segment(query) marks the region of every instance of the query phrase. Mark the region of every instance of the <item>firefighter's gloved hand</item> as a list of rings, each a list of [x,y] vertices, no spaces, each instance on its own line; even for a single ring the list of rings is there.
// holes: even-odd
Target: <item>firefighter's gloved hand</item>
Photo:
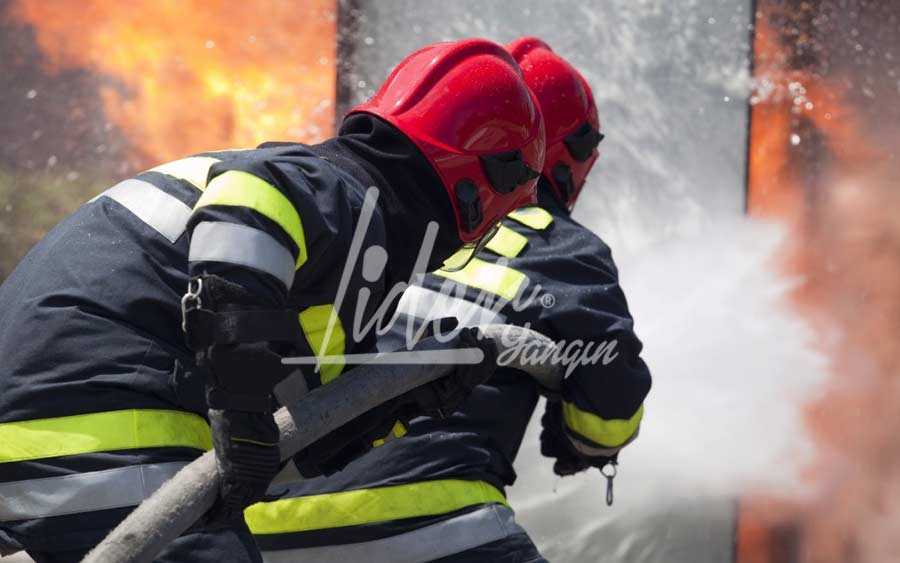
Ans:
[[[209,415],[217,467],[221,483],[218,500],[208,516],[210,522],[225,523],[243,519],[243,509],[263,499],[270,483],[280,470],[279,431],[271,413],[255,413],[210,409]]]
[[[484,357],[478,364],[460,364],[448,375],[430,383],[416,388],[397,398],[405,408],[406,420],[421,415],[443,418],[455,412],[469,396],[475,387],[487,381],[493,374],[497,366],[498,348],[491,338],[483,338],[478,328],[463,328],[458,330],[457,348],[461,350],[470,349],[480,350]]]
[[[416,388],[373,409],[314,443],[295,456],[294,461],[299,472],[306,478],[332,474],[373,448],[373,442],[389,439],[393,436],[392,430],[398,426],[405,427],[411,419],[418,416],[447,417],[459,408],[475,387],[489,379],[495,370],[498,353],[496,345],[491,339],[481,338],[477,329],[459,328],[456,344],[457,349],[480,349],[484,357],[479,363],[458,365],[451,373],[439,379]],[[453,330],[456,326],[450,327],[445,322],[442,328]]]
[[[542,429],[540,436],[541,454],[554,460],[553,472],[560,476],[569,476],[593,467],[602,468],[611,462],[615,462],[615,456],[605,456],[589,457],[584,455],[575,448],[570,437],[566,432],[563,419],[561,401],[548,401],[545,412],[541,419]]]

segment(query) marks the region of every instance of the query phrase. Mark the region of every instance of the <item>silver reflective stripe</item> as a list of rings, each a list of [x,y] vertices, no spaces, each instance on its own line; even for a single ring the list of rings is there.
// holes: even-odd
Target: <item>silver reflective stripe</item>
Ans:
[[[638,427],[629,439],[621,445],[610,448],[604,448],[600,446],[591,446],[569,436],[569,441],[573,446],[577,450],[582,454],[589,457],[610,457],[632,442],[638,437],[640,430],[640,425]]]
[[[95,201],[101,197],[108,197],[116,201],[171,242],[175,242],[185,230],[187,223],[192,211],[190,207],[179,200],[147,182],[135,179],[128,179],[114,186],[90,201]]]
[[[266,563],[293,563],[299,561],[314,561],[318,563],[341,563],[361,561],[368,563],[422,563],[445,557],[484,545],[525,531],[515,522],[513,511],[504,505],[488,505],[478,510],[402,534],[371,541],[349,544],[263,552],[263,558]]]
[[[188,462],[171,462],[171,463],[131,466],[100,471],[5,483],[0,484],[0,522],[41,518],[133,506],[138,505],[185,466]]]
[[[506,319],[505,315],[481,305],[467,301],[463,299],[419,286],[411,286],[404,291],[398,304],[397,311],[408,315],[427,320],[453,316],[459,320],[461,326],[476,326],[486,324],[505,323]],[[499,298],[493,303],[486,304],[497,306],[501,302]]]
[[[195,227],[191,238],[189,262],[208,261],[231,263],[256,269],[270,274],[283,282],[289,290],[294,278],[296,260],[288,249],[267,233],[247,226],[224,222],[202,222]]]

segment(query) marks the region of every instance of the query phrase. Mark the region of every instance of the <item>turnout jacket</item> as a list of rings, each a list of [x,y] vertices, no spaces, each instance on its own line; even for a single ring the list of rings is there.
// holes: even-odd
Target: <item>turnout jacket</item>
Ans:
[[[212,446],[207,420],[203,376],[195,372],[193,356],[185,344],[179,302],[188,287],[188,276],[206,270],[255,290],[262,303],[297,310],[297,356],[373,351],[374,335],[353,329],[354,314],[366,321],[382,299],[386,278],[412,268],[398,252],[379,275],[361,276],[361,259],[351,266],[341,305],[335,305],[357,224],[368,216],[368,226],[357,235],[359,257],[374,245],[391,248],[391,239],[401,236],[385,228],[393,212],[382,205],[411,178],[381,175],[375,158],[361,158],[365,143],[379,136],[383,145],[414,156],[418,154],[407,139],[381,122],[356,120],[360,134],[314,146],[279,144],[257,149],[206,153],[161,165],[115,185],[73,213],[32,249],[0,289],[0,553],[24,547],[39,550],[74,549],[95,544],[137,504],[174,473]],[[390,227],[416,237],[427,220],[448,210],[419,207],[416,219]],[[344,366],[338,365],[303,373],[310,388],[338,376]],[[438,179],[419,174],[417,189],[444,192]],[[364,201],[370,185],[381,189],[379,205],[364,212]],[[431,170],[423,156],[403,170]],[[356,302],[362,288],[369,292],[366,303]]]
[[[441,271],[424,276],[419,285],[410,287],[401,299],[395,324],[379,342],[381,350],[406,348],[407,335],[428,320],[455,315],[465,326],[496,322],[529,326],[561,343],[570,369],[562,390],[564,422],[573,446],[587,452],[613,453],[635,437],[643,414],[643,401],[651,385],[651,374],[640,356],[641,347],[608,245],[590,231],[573,220],[544,183],[539,185],[540,206],[513,211],[487,249],[463,270],[454,274]],[[323,561],[339,560],[349,554],[323,547],[344,544],[346,550],[365,545],[407,552],[421,542],[405,532],[429,530],[492,504],[505,509],[505,488],[517,479],[512,465],[539,397],[538,385],[528,375],[510,368],[499,369],[488,383],[477,387],[461,409],[446,419],[414,418],[408,429],[397,428],[398,435],[330,477],[292,482],[271,488],[273,493],[286,495],[277,501],[251,506],[245,514],[259,546],[272,557],[285,550],[305,550],[293,554]],[[435,533],[441,539],[467,537],[498,519],[493,515],[463,533]],[[409,544],[383,542],[390,537],[409,538]],[[447,545],[448,554],[462,545]]]

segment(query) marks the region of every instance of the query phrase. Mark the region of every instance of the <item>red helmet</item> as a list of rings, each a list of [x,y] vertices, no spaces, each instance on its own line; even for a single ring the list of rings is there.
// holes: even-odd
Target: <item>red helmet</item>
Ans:
[[[503,217],[516,208],[536,202],[535,188],[544,160],[545,145],[543,123],[538,102],[528,87],[517,64],[503,47],[487,40],[468,39],[431,45],[412,53],[399,63],[372,99],[350,111],[348,115],[360,112],[370,113],[388,122],[409,137],[429,160],[448,192],[457,222],[458,236],[465,243],[472,243],[484,238]]]
[[[547,147],[543,173],[563,201],[571,210],[598,155],[597,146],[604,136],[599,132],[600,123],[592,92],[582,75],[541,40],[533,37],[524,37],[509,43],[506,47],[520,66],[526,81],[538,99],[544,115]]]

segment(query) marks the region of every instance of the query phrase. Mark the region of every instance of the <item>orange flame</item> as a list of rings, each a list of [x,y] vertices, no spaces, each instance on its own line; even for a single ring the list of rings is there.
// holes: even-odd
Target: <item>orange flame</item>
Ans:
[[[269,0],[263,3],[202,0],[141,2],[136,4],[117,0],[15,0],[8,13],[17,21],[33,25],[50,73],[69,68],[86,68],[106,78],[99,92],[109,119],[125,133],[143,164],[168,160],[204,150],[252,146],[266,140],[318,141],[331,134],[334,92],[336,16],[334,0]]]
[[[801,46],[809,50],[809,38],[795,33],[790,44],[770,23],[774,16],[798,17],[797,13],[780,12],[775,0],[764,1],[757,22],[756,52],[758,89],[753,110],[750,163],[750,213],[787,220],[793,231],[784,252],[786,267],[804,281],[794,295],[796,304],[817,323],[832,358],[832,380],[808,413],[809,428],[819,446],[818,459],[810,474],[821,484],[815,497],[805,502],[787,501],[760,496],[745,500],[739,528],[738,562],[743,563],[879,563],[900,560],[900,540],[894,530],[900,521],[900,350],[895,341],[900,329],[900,229],[898,179],[877,138],[898,135],[885,124],[876,132],[864,126],[863,112],[872,110],[852,101],[848,89],[852,76],[825,75],[792,63],[790,55]],[[793,3],[794,10],[816,10],[816,3]]]

